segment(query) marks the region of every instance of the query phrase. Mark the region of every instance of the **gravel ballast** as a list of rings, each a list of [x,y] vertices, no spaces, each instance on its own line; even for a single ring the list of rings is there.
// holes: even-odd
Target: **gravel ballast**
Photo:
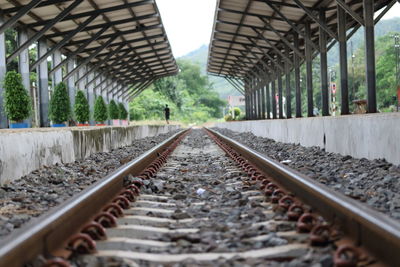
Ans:
[[[258,137],[251,133],[238,133],[230,130],[219,128],[215,128],[218,132],[239,142],[275,160],[285,164],[294,169],[324,184],[345,195],[363,202],[377,210],[386,214],[395,219],[400,220],[400,166],[396,166],[382,159],[370,160],[364,158],[358,159],[334,153],[329,153],[318,147],[304,147],[296,144],[280,143],[268,138]]]
[[[0,187],[0,237],[2,238],[29,221],[33,217],[37,217],[52,208],[62,203],[87,187],[136,157],[173,135],[177,130],[166,134],[135,140],[132,146],[117,149],[107,152],[97,153],[84,160],[76,161],[72,163],[58,164],[52,166],[48,166],[32,172],[18,180],[6,185]]]
[[[250,183],[250,179],[202,130],[192,130],[167,160],[166,164],[151,179],[147,180],[132,176],[126,179],[143,182],[140,195],[130,208],[124,211],[125,217],[117,218],[117,226],[106,230],[108,239],[97,243],[97,254],[87,255],[74,260],[76,266],[88,266],[90,262],[96,262],[90,266],[278,266],[316,266],[332,266],[333,245],[322,247],[308,247],[308,234],[296,233],[296,222],[287,221],[284,214],[275,209],[273,204],[266,202],[264,196],[256,184]],[[165,246],[149,245],[149,241],[165,243]],[[147,233],[143,235],[136,229],[141,229]],[[115,241],[116,237],[123,237],[124,240]],[[177,260],[163,260],[166,256]],[[225,254],[235,255],[233,257],[223,256]],[[132,238],[134,242],[126,239]],[[142,227],[153,227],[148,229]]]

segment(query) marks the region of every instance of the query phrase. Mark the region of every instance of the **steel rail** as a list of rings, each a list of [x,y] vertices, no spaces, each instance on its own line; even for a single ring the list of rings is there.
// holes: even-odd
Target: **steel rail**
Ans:
[[[339,226],[346,236],[350,237],[354,241],[356,245],[365,249],[373,255],[380,261],[389,266],[397,266],[400,262],[400,225],[398,222],[384,214],[378,212],[359,202],[334,191],[325,185],[318,183],[304,175],[266,156],[243,145],[238,142],[219,133],[211,129],[207,129],[257,167],[262,171],[274,178],[277,183],[288,190],[305,203],[313,207],[323,216],[329,221]]]
[[[35,219],[0,242],[0,266],[23,266],[32,261],[39,255],[50,256],[53,252],[66,246],[66,243],[71,236],[79,232],[80,228],[86,223],[119,193],[123,188],[124,177],[130,174],[137,175],[142,171],[164,150],[180,136],[189,130],[185,129],[175,134],[160,144],[141,155],[130,162],[122,166],[107,176],[86,189],[63,204]]]

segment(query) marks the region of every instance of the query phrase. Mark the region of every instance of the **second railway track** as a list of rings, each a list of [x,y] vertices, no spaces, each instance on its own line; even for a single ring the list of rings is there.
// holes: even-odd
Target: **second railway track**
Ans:
[[[92,187],[53,213],[42,218],[42,223],[31,229],[27,228],[13,236],[0,249],[0,264],[17,264],[3,266],[17,266],[31,262],[53,266],[151,266],[322,266],[395,266],[399,263],[400,235],[399,227],[396,222],[357,203],[340,196],[294,172],[290,178],[290,170],[261,156],[218,134],[201,130],[194,130],[182,140],[183,135],[177,134],[150,152],[119,170]],[[29,249],[29,253],[23,254],[24,249]],[[374,242],[385,248],[380,249]],[[220,146],[215,144],[213,138]]]

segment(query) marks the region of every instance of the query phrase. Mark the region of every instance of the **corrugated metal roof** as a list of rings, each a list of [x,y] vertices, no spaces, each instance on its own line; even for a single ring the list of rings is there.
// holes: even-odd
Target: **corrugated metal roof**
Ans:
[[[120,77],[133,82],[138,79],[137,73],[124,73],[125,68],[130,68],[129,63],[133,61],[140,65],[144,72],[140,74],[140,78],[146,77],[150,78],[176,74],[178,70],[168,39],[163,26],[155,0],[85,0],[43,35],[52,43],[56,44],[60,42],[73,30],[90,18],[93,20],[60,49],[66,56],[76,50],[98,32],[103,31],[100,36],[85,47],[77,56],[83,60],[91,55],[106,42],[113,38],[115,39],[90,62],[95,64],[103,60],[116,49],[121,50],[101,65],[110,68],[115,71],[115,77]],[[48,0],[42,2],[28,13],[19,19],[18,23],[27,27],[35,32],[39,31],[54,18],[75,1]],[[14,15],[24,6],[29,4],[30,0],[12,0],[8,1],[2,0],[0,4],[0,8],[6,18]],[[123,60],[120,55],[124,55]]]
[[[243,78],[255,70],[257,64],[264,68],[270,59],[276,57],[278,48],[284,55],[284,45],[283,38],[292,41],[292,35],[295,31],[290,23],[294,24],[299,30],[304,31],[304,22],[307,16],[306,12],[296,4],[294,0],[225,0],[218,0],[215,15],[213,31],[209,48],[208,67],[208,72],[215,75]],[[336,33],[336,0],[301,0],[300,2],[318,18],[318,10],[322,7],[326,10],[327,26],[332,32]],[[308,17],[311,24],[312,40],[318,48],[319,25]],[[362,15],[362,1],[345,1],[357,14]],[[380,0],[375,2],[375,11],[389,4],[392,0]],[[300,37],[299,51],[304,51],[304,39]],[[357,23],[349,17],[348,28],[354,27]],[[334,40],[330,36],[329,41]],[[259,65],[262,61],[264,65]]]

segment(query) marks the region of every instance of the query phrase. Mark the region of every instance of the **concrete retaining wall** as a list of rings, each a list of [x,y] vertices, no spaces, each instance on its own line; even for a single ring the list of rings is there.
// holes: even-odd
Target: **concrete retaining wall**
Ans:
[[[383,113],[379,114],[351,115],[346,116],[330,117],[301,118],[285,120],[270,120],[220,123],[216,124],[216,127],[226,128],[238,132],[251,132],[258,136],[270,138],[280,142],[300,144],[304,146],[319,146],[329,152],[339,153],[343,155],[350,155],[356,158],[365,158],[372,159],[383,158],[396,165],[400,164],[400,113]]]
[[[0,184],[7,183],[43,166],[49,166],[58,163],[66,163],[85,158],[94,153],[101,152],[106,152],[116,148],[132,145],[134,140],[146,137],[166,133],[179,128],[179,126],[172,125],[158,126],[145,126],[110,127],[92,128],[93,127],[78,128],[50,129],[52,128],[40,129],[6,130],[0,130]]]

